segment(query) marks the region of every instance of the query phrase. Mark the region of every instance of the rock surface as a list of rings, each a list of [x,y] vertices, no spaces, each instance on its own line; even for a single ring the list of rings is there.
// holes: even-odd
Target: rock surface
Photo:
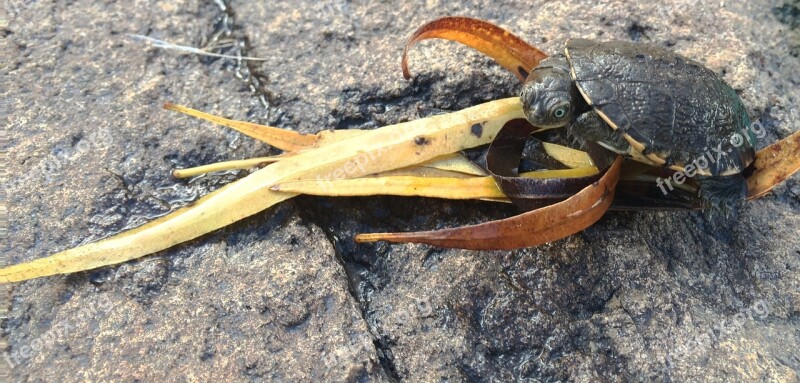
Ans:
[[[477,252],[436,249],[420,245],[356,245],[351,238],[356,232],[403,231],[462,225],[510,215],[514,210],[483,203],[381,197],[350,199],[301,197],[195,241],[127,264],[15,284],[5,304],[6,364],[14,381],[729,381],[797,381],[800,368],[800,184],[795,176],[768,196],[750,203],[730,231],[696,213],[612,212],[583,233],[540,247],[508,252]],[[413,118],[435,109],[454,110],[517,93],[517,80],[487,58],[453,43],[432,40],[411,52],[412,82],[403,80],[398,67],[403,42],[415,27],[439,15],[465,15],[496,22],[550,53],[571,37],[632,40],[661,44],[707,64],[737,90],[753,115],[768,128],[762,146],[799,129],[798,2],[649,2],[638,5],[613,2],[448,2],[433,0],[402,5],[367,1],[227,2],[225,11],[213,2],[50,2],[6,1],[3,31],[2,104],[6,116],[4,200],[10,215],[1,260],[9,264],[43,256],[141,224],[244,174],[230,173],[182,183],[167,176],[172,168],[269,154],[273,149],[232,132],[159,109],[168,100],[224,116],[312,132],[325,128],[372,128]],[[239,68],[234,62],[150,48],[125,34],[141,34],[184,45],[234,44],[217,52],[267,58]]]

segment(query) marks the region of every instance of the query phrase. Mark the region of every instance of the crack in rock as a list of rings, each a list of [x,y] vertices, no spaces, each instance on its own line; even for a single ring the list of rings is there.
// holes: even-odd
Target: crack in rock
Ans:
[[[236,15],[228,0],[214,0],[221,12],[214,18],[214,30],[207,40],[206,46],[212,46],[220,43],[222,38],[229,38],[234,41],[229,47],[220,49],[226,54],[239,57],[236,61],[233,70],[235,77],[244,82],[267,111],[266,119],[269,119],[273,105],[274,94],[267,88],[268,76],[264,73],[250,60],[243,60],[241,57],[249,57],[250,45],[248,37],[240,31],[236,24]],[[214,61],[218,58],[207,57],[207,60]]]
[[[380,335],[380,331],[376,327],[374,321],[370,320],[369,313],[370,309],[369,300],[365,297],[370,293],[364,290],[375,289],[364,285],[371,285],[362,275],[370,273],[369,266],[355,259],[350,252],[345,251],[339,240],[339,236],[331,226],[324,224],[324,219],[320,219],[319,214],[320,209],[312,204],[304,202],[304,198],[294,203],[299,206],[298,214],[303,221],[311,222],[321,228],[333,248],[338,262],[342,267],[347,277],[348,292],[361,309],[360,313],[370,332],[375,350],[382,369],[386,376],[393,381],[402,381],[401,375],[398,373],[390,343],[391,341]]]

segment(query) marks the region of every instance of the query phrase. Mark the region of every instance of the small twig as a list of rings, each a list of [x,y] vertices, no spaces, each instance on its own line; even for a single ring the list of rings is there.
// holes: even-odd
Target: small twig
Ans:
[[[268,59],[243,56],[233,56],[208,52],[202,49],[186,46],[173,44],[165,41],[146,36],[135,34],[126,34],[126,36],[152,43],[154,47],[170,50],[175,50],[188,53],[214,57],[240,60],[261,61],[265,61]]]

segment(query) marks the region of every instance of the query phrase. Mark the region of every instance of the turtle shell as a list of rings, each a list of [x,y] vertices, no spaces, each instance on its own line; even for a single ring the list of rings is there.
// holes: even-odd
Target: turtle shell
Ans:
[[[712,176],[738,174],[754,161],[755,153],[753,147],[754,139],[745,107],[736,93],[713,72],[699,63],[659,47],[626,42],[599,42],[581,39],[567,41],[565,53],[571,69],[571,75],[583,97],[612,128],[621,130],[634,151],[651,162],[683,172],[685,166],[694,163],[698,174]]]

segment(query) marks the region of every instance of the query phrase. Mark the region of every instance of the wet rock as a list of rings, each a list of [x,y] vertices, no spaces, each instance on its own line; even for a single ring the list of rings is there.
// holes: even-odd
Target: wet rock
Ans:
[[[381,197],[348,199],[302,197],[187,244],[124,265],[16,284],[3,323],[14,380],[157,380],[534,381],[704,381],[797,380],[800,362],[797,320],[800,309],[800,200],[796,176],[766,197],[748,204],[738,222],[729,230],[697,213],[613,212],[585,232],[541,247],[505,252],[442,250],[420,245],[356,245],[351,238],[357,232],[421,230],[462,225],[513,215],[514,208],[483,203]],[[415,27],[442,14],[472,16],[498,23],[548,52],[556,52],[569,37],[633,40],[665,46],[697,59],[719,73],[739,92],[753,117],[762,119],[768,132],[760,147],[798,130],[800,94],[792,2],[664,2],[640,4],[571,1],[519,3],[473,1],[459,4],[431,1],[402,5],[378,2],[230,2],[224,12],[212,3],[187,1],[153,4],[101,4],[79,1],[69,5],[22,1],[9,15],[3,38],[12,59],[3,70],[10,117],[6,198],[10,218],[3,262],[20,262],[103,237],[161,215],[244,174],[215,175],[189,183],[168,178],[171,168],[267,154],[271,149],[239,135],[159,109],[168,100],[225,116],[313,132],[325,128],[371,128],[414,118],[428,110],[452,110],[515,94],[519,86],[513,76],[472,50],[439,40],[421,43],[410,55],[413,81],[404,81],[398,69],[402,43]],[[239,45],[240,53],[268,59],[242,67],[232,62],[150,49],[124,34],[144,34],[179,44],[203,47],[216,30]]]

